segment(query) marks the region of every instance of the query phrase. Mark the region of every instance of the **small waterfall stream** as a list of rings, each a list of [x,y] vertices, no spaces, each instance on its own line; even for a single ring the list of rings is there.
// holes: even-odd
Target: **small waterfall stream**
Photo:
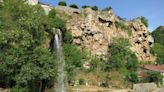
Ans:
[[[62,35],[60,30],[58,29],[54,31],[56,31],[56,32],[54,36],[54,49],[56,53],[57,57],[58,64],[57,62],[58,65],[57,66],[58,72],[57,83],[54,84],[56,84],[55,88],[55,92],[66,92],[65,89],[65,85],[64,81],[65,77],[64,69],[65,63],[63,51],[62,44]]]

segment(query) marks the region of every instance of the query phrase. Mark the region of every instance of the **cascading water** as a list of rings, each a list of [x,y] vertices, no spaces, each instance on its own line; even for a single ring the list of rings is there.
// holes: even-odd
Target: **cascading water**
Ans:
[[[58,63],[57,68],[58,66],[57,70],[58,68],[58,72],[57,83],[54,84],[56,84],[55,88],[55,92],[66,92],[65,89],[65,85],[64,81],[65,77],[64,69],[65,63],[63,52],[62,43],[62,38],[61,31],[59,29],[55,30],[56,34],[55,32],[54,39],[54,48],[56,49],[54,49],[56,52]]]

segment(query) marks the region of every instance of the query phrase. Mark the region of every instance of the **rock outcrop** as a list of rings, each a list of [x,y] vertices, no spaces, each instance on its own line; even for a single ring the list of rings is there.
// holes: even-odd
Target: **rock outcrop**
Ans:
[[[150,53],[150,50],[153,45],[154,41],[153,37],[152,37],[145,26],[141,21],[140,19],[136,19],[129,22],[129,23],[132,27],[132,32],[133,32],[131,37],[129,38],[131,39],[129,39],[132,46],[131,45],[131,50],[135,52],[137,56],[140,61],[153,61],[155,60],[155,56],[154,58]]]
[[[71,14],[72,18],[68,20],[67,25],[68,30],[70,30],[73,36],[73,43],[77,45],[83,49],[88,49],[90,50],[92,55],[96,55],[101,56],[105,58],[108,56],[108,51],[110,51],[109,46],[112,42],[113,37],[122,38],[128,38],[131,45],[131,50],[135,52],[136,55],[140,61],[154,61],[155,58],[150,54],[150,49],[153,45],[154,41],[152,37],[149,33],[147,29],[144,24],[143,24],[139,18],[129,21],[125,21],[121,20],[116,16],[112,10],[108,11],[93,11],[92,9],[88,8],[87,8],[78,13],[81,13],[79,14],[71,12]],[[122,23],[126,26],[130,28],[132,34],[130,35],[128,35],[128,33],[124,31],[125,29],[118,28],[117,29],[116,24],[120,22]]]
[[[124,32],[117,30],[117,28],[115,26],[115,22],[119,21],[112,11],[107,12],[109,13],[103,12],[96,12],[92,10],[89,8],[86,9],[81,12],[85,15],[83,16],[77,16],[77,14],[73,15],[73,18],[68,21],[67,23],[67,27],[72,33],[74,40],[73,38],[73,43],[74,43],[82,48],[90,50],[92,55],[97,55],[102,56],[105,58],[107,57],[108,53],[108,47],[111,42],[113,37],[119,37],[117,36],[123,37],[127,37],[127,36]]]

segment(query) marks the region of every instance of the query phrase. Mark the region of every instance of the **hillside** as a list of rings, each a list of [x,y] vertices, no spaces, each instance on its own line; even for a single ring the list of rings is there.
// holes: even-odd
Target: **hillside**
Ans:
[[[164,26],[159,26],[159,27],[155,29],[152,33],[152,35],[154,38],[155,42],[160,44],[164,45],[164,39],[163,41],[164,37]]]
[[[164,55],[164,50],[163,52],[164,46],[164,39],[163,41],[164,37],[164,26],[159,26],[159,27],[155,29],[152,33],[152,35],[155,41],[154,47],[152,49],[152,53],[157,56],[156,62],[159,64],[164,64],[164,57],[163,59]]]
[[[139,17],[128,21],[116,15],[111,7],[101,10],[96,6],[84,6],[80,8],[75,4],[67,5],[65,1],[60,1],[57,6],[53,7],[42,3],[38,3],[38,0],[30,0],[26,1],[22,0],[3,0],[0,4],[0,65],[0,92],[2,87],[3,88],[12,92],[73,92],[69,90],[79,90],[80,87],[86,90],[89,88],[91,90],[98,90],[99,88],[103,90],[124,89],[130,89],[135,83],[154,82],[158,84],[161,83],[162,79],[161,74],[157,72],[148,72],[148,76],[144,77],[140,77],[138,68],[143,64],[154,64],[156,60],[158,64],[163,64],[163,46],[161,43],[162,36],[157,36],[161,38],[155,38],[156,43],[148,30],[148,20],[144,17]],[[151,34],[155,37],[162,31],[155,31]],[[164,29],[160,27],[158,30]]]

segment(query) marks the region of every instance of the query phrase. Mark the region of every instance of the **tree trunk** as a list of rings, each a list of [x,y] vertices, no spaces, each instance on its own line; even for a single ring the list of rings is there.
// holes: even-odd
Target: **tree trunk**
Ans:
[[[39,92],[42,92],[42,79],[39,83]]]

